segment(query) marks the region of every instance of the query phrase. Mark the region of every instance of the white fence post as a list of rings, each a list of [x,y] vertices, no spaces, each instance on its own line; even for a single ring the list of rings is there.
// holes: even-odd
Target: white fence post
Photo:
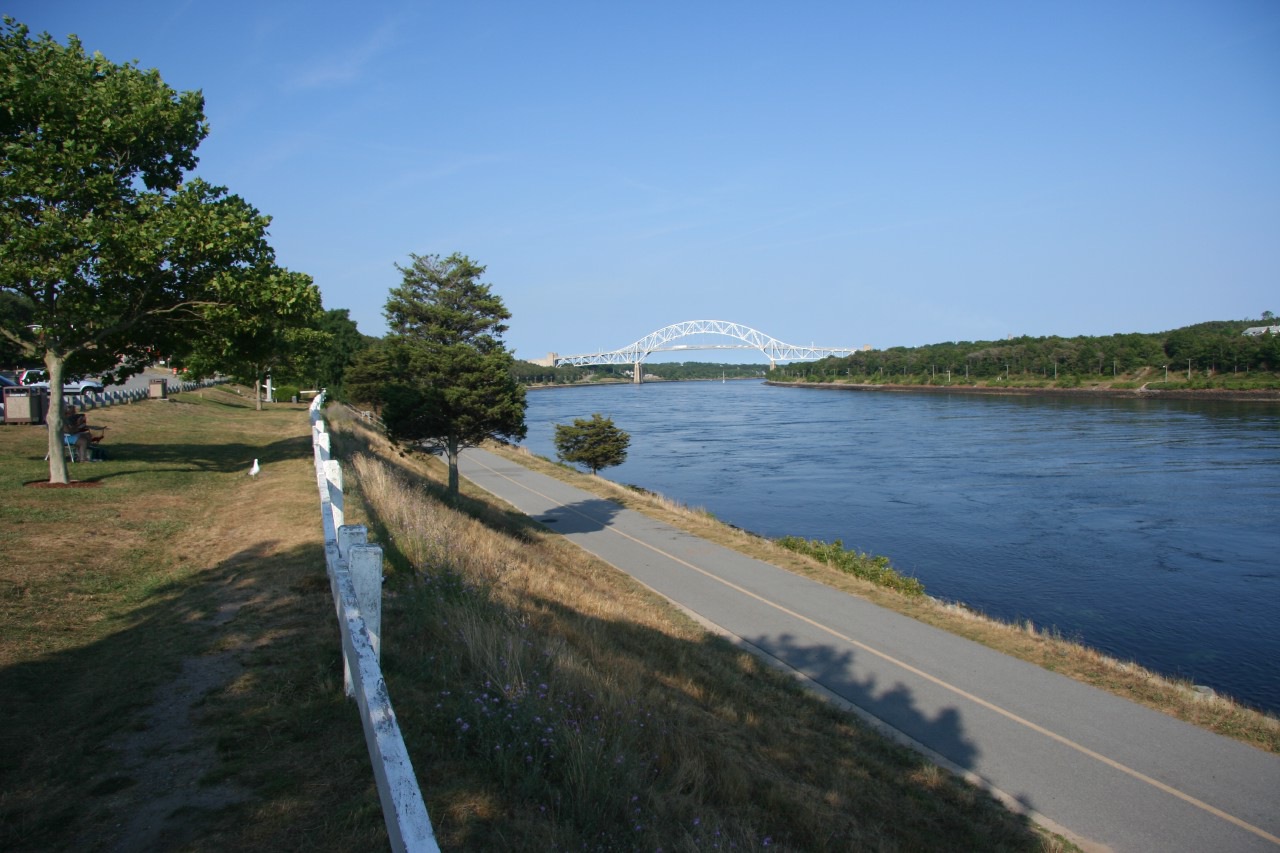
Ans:
[[[330,434],[326,432],[322,422],[318,422],[316,429],[315,443],[320,455],[321,462],[328,462],[332,457],[332,451]]]
[[[338,461],[330,459],[323,464],[328,494],[331,505],[333,524],[335,530],[343,526],[345,518],[343,492],[343,482],[341,468]]]
[[[348,566],[354,586],[361,615],[364,621],[375,657],[380,661],[380,643],[382,572],[383,553],[380,545],[360,544],[351,546],[348,558]]]
[[[337,528],[337,541],[340,556],[346,561],[350,561],[350,550],[353,546],[368,544],[368,528],[364,525],[343,525]]]
[[[336,543],[339,556],[339,567],[345,566],[350,572],[350,553],[353,546],[366,544],[368,531],[364,525],[343,525],[337,528]],[[351,669],[351,664],[344,646],[343,653],[344,685],[344,693],[349,698],[354,697],[354,685]],[[338,617],[341,621],[343,614],[339,596],[335,588],[335,603]]]

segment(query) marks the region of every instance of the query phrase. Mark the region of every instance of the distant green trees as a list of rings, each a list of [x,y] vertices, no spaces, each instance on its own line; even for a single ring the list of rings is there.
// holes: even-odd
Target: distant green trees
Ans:
[[[631,381],[633,368],[630,364],[597,365],[582,367],[550,367],[538,365],[527,361],[516,361],[513,367],[513,374],[524,385],[553,384],[569,384],[585,381]],[[764,376],[767,371],[767,364],[726,364],[690,361],[686,362],[659,362],[642,364],[645,374],[668,380],[680,380],[758,377]]]
[[[308,352],[297,366],[296,377],[308,387],[317,389],[326,388],[330,397],[336,399],[346,399],[343,387],[343,379],[346,371],[374,339],[360,333],[355,321],[351,320],[348,308],[325,310],[313,324],[313,328],[323,335],[324,345],[318,349]]]
[[[556,424],[554,440],[558,457],[563,461],[588,467],[593,475],[603,468],[617,466],[625,461],[630,440],[629,434],[616,427],[612,419],[595,412],[590,419],[575,419],[571,425]]]
[[[1247,327],[1269,324],[1264,320],[1212,321],[1161,333],[1135,333],[1101,336],[1014,338],[998,341],[948,342],[912,348],[900,347],[854,353],[847,357],[785,366],[779,375],[818,381],[841,379],[900,384],[932,384],[974,382],[1055,382],[1060,386],[1069,386],[1085,379],[1114,379],[1143,370],[1162,372],[1167,365],[1172,377],[1189,371],[1202,376],[1280,371],[1280,335],[1244,336]]]
[[[685,361],[687,362],[665,362],[647,363],[643,365],[645,373],[668,380],[695,380],[699,379],[710,380],[724,378],[759,378],[767,372],[767,364],[733,364]]]
[[[263,274],[259,288],[239,303],[213,306],[206,310],[207,324],[192,332],[189,352],[181,358],[181,364],[196,375],[226,374],[254,387],[256,408],[262,410],[262,386],[271,378],[278,381],[295,372],[298,364],[309,355],[322,351],[328,344],[328,336],[313,328],[321,312],[321,297],[311,278],[303,274],[277,269]],[[265,303],[258,300],[257,295],[271,293],[285,296]]]
[[[521,383],[525,385],[560,384],[569,384],[583,380],[589,374],[587,369],[576,367],[550,367],[523,360],[516,360],[512,367],[512,375]]]

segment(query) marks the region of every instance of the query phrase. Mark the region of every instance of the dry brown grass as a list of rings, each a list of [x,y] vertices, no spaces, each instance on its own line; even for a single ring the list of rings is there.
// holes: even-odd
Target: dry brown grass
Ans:
[[[90,423],[107,425],[107,461],[72,466],[72,476],[93,484],[86,488],[44,489],[23,484],[48,479],[41,428],[0,427],[0,665],[3,718],[0,728],[0,847],[7,849],[363,849],[386,843],[356,712],[342,696],[332,604],[328,599],[305,407],[280,407],[257,413],[235,393],[213,390],[91,412]],[[246,475],[254,457],[264,469],[256,480]]]
[[[1131,662],[1119,661],[1055,632],[1029,623],[1007,624],[962,607],[927,598],[908,597],[884,589],[782,548],[773,542],[723,524],[704,511],[686,507],[663,496],[624,487],[602,478],[585,475],[529,453],[523,448],[495,444],[487,449],[544,473],[728,547],[865,598],[948,631],[1124,697],[1222,735],[1232,737],[1272,753],[1280,752],[1280,720],[1242,705],[1223,695],[1202,695],[1188,682],[1169,679]]]
[[[436,460],[401,456],[376,435],[338,422],[339,450],[351,454],[352,470],[370,519],[399,570],[389,587],[384,623],[384,662],[390,689],[443,846],[458,849],[758,849],[767,846],[799,850],[854,849],[1055,850],[1063,847],[986,795],[878,736],[738,648],[709,634],[659,596],[483,495],[466,492],[455,506],[442,499],[443,466]]]

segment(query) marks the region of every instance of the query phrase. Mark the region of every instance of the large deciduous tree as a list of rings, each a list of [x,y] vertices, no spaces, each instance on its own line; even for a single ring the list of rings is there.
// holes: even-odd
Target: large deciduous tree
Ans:
[[[619,465],[625,461],[630,440],[629,434],[616,427],[612,419],[595,412],[590,419],[575,419],[571,425],[556,424],[554,438],[558,457],[563,461],[587,466],[593,475],[603,468]]]
[[[330,397],[341,400],[347,399],[344,387],[344,373],[354,365],[358,356],[369,347],[373,339],[360,334],[356,322],[350,319],[349,309],[332,309],[322,313],[314,325],[315,329],[324,334],[326,343],[322,348],[308,354],[297,367],[298,378],[314,388],[327,390]]]
[[[220,371],[254,387],[256,408],[261,411],[263,398],[261,389],[268,376],[286,375],[295,371],[300,363],[322,351],[329,342],[330,336],[316,328],[321,312],[320,296],[309,275],[274,269],[268,271],[254,294],[260,298],[242,303],[213,306],[206,310],[207,323],[194,339],[190,354],[182,361],[186,368],[200,376]]]
[[[486,270],[464,255],[455,253],[447,257],[410,255],[411,265],[398,268],[404,277],[401,286],[392,290],[385,309],[391,332],[386,341],[398,375],[383,391],[383,419],[391,436],[398,440],[431,445],[444,450],[448,465],[448,492],[458,494],[458,453],[487,439],[519,440],[525,436],[525,392],[510,372],[514,359],[501,340],[510,316],[501,299],[479,280]]]
[[[113,64],[99,54],[87,55],[76,36],[63,45],[46,34],[33,39],[25,27],[6,17],[0,35],[0,292],[14,296],[25,310],[0,313],[0,334],[27,359],[44,361],[50,384],[49,438],[50,482],[68,482],[62,451],[62,380],[67,374],[100,373],[107,382],[138,371],[158,353],[183,353],[196,330],[207,328],[211,308],[251,304],[268,311],[297,297],[298,278],[277,268],[265,234],[270,220],[240,198],[198,179],[183,184],[184,173],[196,165],[195,149],[207,134],[201,92],[174,92],[154,70],[141,70],[134,64]]]

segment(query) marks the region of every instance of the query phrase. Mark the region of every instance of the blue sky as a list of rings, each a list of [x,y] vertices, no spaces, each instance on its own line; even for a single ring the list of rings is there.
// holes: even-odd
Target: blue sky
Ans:
[[[175,89],[203,89],[211,133],[200,149],[200,176],[229,188],[272,217],[271,238],[281,265],[313,275],[329,308],[347,308],[366,334],[384,334],[383,305],[409,255],[464,253],[489,268],[485,279],[513,313],[506,341],[523,358],[618,348],[668,324],[697,319],[731,320],[794,344],[883,347],[1003,337],[1154,332],[1211,319],[1238,319],[1280,310],[1280,2],[1234,0],[947,2],[648,3],[324,2],[104,2],[100,0],[7,0],[0,7],[37,32],[79,35],[88,50],[157,69]]]

